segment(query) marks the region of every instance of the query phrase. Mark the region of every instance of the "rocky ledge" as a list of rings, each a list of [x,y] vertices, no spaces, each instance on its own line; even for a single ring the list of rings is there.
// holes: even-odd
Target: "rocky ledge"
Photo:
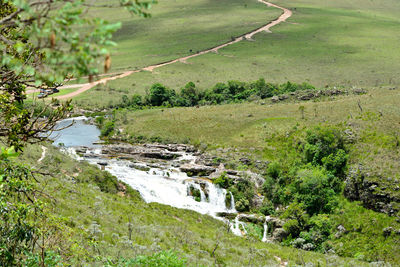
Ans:
[[[350,200],[361,201],[364,207],[393,216],[396,216],[400,218],[400,191],[399,182],[395,179],[383,177],[377,174],[370,172],[363,168],[364,167],[360,165],[351,168],[345,182],[344,195]]]

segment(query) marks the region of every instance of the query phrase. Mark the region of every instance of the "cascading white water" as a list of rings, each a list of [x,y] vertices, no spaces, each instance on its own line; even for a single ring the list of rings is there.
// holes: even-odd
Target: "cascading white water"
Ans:
[[[233,194],[230,192],[228,193],[230,193],[231,201],[230,206],[230,210],[232,213],[236,213],[237,212],[235,208],[235,202]]]
[[[268,238],[267,240],[268,227],[268,223],[270,219],[270,216],[266,216],[264,224],[264,230],[263,235],[262,242],[267,242]]]
[[[191,192],[190,193],[190,188],[193,187],[195,189],[199,190],[200,194],[200,202],[206,202],[207,200],[206,196],[200,185],[192,181],[187,181],[183,182],[187,185],[187,191],[189,196]]]
[[[85,160],[92,164],[96,165],[100,162],[107,162],[105,169],[122,181],[128,184],[133,188],[139,191],[143,199],[147,202],[156,202],[173,206],[174,207],[193,210],[203,214],[208,214],[214,217],[220,212],[232,212],[225,205],[226,190],[219,187],[207,180],[199,179],[188,177],[186,173],[180,171],[176,168],[162,169],[152,168],[148,171],[139,170],[129,166],[131,162],[123,160],[111,159],[101,159],[89,157],[82,157],[78,156],[73,148],[67,148],[66,151],[78,160]],[[201,201],[196,201],[195,198],[189,195],[190,186],[196,189],[200,190]],[[99,152],[92,149],[88,149],[85,155],[89,156]],[[194,160],[191,155],[185,155],[184,160]],[[207,192],[207,197],[200,183],[205,185],[204,188]]]
[[[235,200],[233,195],[230,191],[230,208],[226,208],[226,197],[227,191],[217,186],[208,180],[188,177],[186,173],[182,172],[176,167],[165,167],[151,168],[147,171],[140,170],[135,168],[129,160],[110,159],[103,156],[101,146],[91,146],[92,138],[95,142],[98,135],[92,128],[96,126],[83,123],[77,123],[73,134],[65,134],[61,131],[62,142],[67,146],[61,149],[77,160],[84,160],[99,167],[99,163],[106,164],[105,169],[120,180],[125,182],[138,191],[146,202],[156,202],[180,208],[193,210],[203,214],[208,214],[218,219],[230,223],[232,232],[236,235],[241,236],[246,234],[245,223],[241,222],[238,214],[233,222],[231,222],[216,215],[221,212],[228,213],[237,213],[235,206]],[[189,162],[193,165],[197,158],[194,154],[183,152],[176,152],[179,157],[174,163]],[[89,143],[84,142],[77,144],[74,140],[80,138],[78,133],[87,131],[85,130],[90,128],[96,138],[88,136]],[[75,145],[90,147],[82,157],[76,153]],[[190,186],[200,191],[200,201],[196,201],[195,197],[191,196]],[[148,163],[142,162],[134,164],[137,166],[148,167]],[[264,237],[268,231],[264,227]]]
[[[247,233],[245,226],[247,225],[239,220],[240,215],[237,215],[233,223],[230,223],[230,228],[233,234],[237,235],[238,236],[242,236],[246,234],[248,234]]]

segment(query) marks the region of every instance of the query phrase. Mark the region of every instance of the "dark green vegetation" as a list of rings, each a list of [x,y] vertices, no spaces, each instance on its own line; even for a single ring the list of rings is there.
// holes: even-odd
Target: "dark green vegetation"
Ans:
[[[226,83],[218,83],[211,88],[204,91],[200,91],[196,89],[196,85],[192,82],[188,83],[177,92],[173,89],[170,89],[161,84],[153,84],[148,93],[143,97],[137,94],[131,96],[123,95],[120,103],[115,106],[111,106],[110,108],[116,107],[140,109],[147,106],[150,107],[191,107],[199,105],[208,105],[234,103],[257,98],[262,99],[278,95],[287,94],[293,92],[307,90],[315,90],[315,87],[307,83],[298,84],[289,82],[280,85],[271,83],[267,83],[262,78],[256,81],[248,83],[237,81],[229,81]]]

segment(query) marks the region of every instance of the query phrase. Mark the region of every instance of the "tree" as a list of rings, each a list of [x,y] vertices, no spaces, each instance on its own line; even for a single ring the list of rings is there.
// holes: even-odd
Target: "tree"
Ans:
[[[166,88],[165,86],[159,83],[153,84],[150,89],[149,98],[149,104],[153,106],[160,106],[166,103],[167,102],[171,102],[175,96],[175,91],[171,89]]]
[[[13,150],[22,150],[25,144],[39,142],[47,138],[48,132],[54,129],[57,122],[71,110],[71,102],[59,103],[55,100],[48,103],[40,103],[35,100],[29,106],[26,102],[26,88],[45,89],[57,88],[69,78],[88,76],[90,81],[98,73],[99,59],[105,57],[105,69],[109,69],[110,58],[108,48],[114,44],[111,40],[112,34],[120,27],[120,23],[110,24],[102,19],[85,17],[86,11],[94,5],[84,0],[0,0],[0,139],[6,141],[10,149],[1,148],[0,155],[0,266],[20,266],[24,265],[35,266],[56,265],[48,262],[49,251],[44,242],[46,231],[39,222],[54,219],[44,211],[45,204],[39,201],[36,180],[31,169],[12,161],[11,157],[16,156]],[[146,12],[153,0],[142,2],[138,0],[118,0],[116,5],[102,5],[96,7],[123,7],[133,14],[148,16]],[[50,230],[47,235],[63,234],[61,230]],[[54,229],[58,229],[58,223],[55,223]],[[41,245],[37,240],[42,238]],[[40,255],[35,256],[39,249]]]
[[[149,15],[146,11],[154,1],[142,2],[138,0],[120,0],[114,5],[92,5],[89,1],[81,0],[74,1],[68,0],[43,0],[39,1],[19,0],[0,0],[0,48],[1,52],[0,85],[0,137],[6,137],[8,144],[15,146],[16,150],[21,150],[24,143],[31,143],[41,141],[46,137],[45,133],[53,130],[57,121],[64,117],[71,108],[70,102],[59,104],[55,101],[41,106],[36,100],[33,105],[38,107],[34,113],[24,102],[26,95],[26,88],[45,89],[58,88],[67,78],[88,76],[91,81],[93,76],[98,74],[99,59],[105,57],[105,65],[109,65],[109,52],[107,48],[115,44],[111,40],[112,34],[120,27],[120,23],[111,24],[101,18],[90,18],[84,15],[91,6],[112,8],[117,7],[123,7],[133,14],[144,16]],[[40,119],[44,113],[48,113],[45,121]],[[85,31],[77,31],[79,27],[85,28]]]

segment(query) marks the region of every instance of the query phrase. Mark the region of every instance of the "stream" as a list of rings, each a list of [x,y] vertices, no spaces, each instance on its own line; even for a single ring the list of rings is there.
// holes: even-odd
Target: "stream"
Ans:
[[[216,185],[209,179],[197,176],[190,177],[187,173],[181,170],[182,166],[196,166],[199,154],[193,151],[186,145],[144,145],[132,146],[123,144],[117,145],[101,145],[99,141],[100,130],[94,125],[89,123],[86,117],[78,117],[73,119],[67,119],[60,122],[57,128],[62,128],[72,123],[72,126],[56,132],[51,135],[54,145],[61,147],[61,151],[80,161],[86,161],[107,171],[139,192],[144,201],[148,203],[155,202],[179,208],[192,210],[202,214],[206,214],[230,224],[231,232],[239,236],[246,235],[246,224],[240,220],[240,216],[235,209],[234,195]],[[235,219],[230,221],[223,217],[219,217],[218,214],[231,214]],[[267,241],[267,224],[265,221],[263,241]],[[225,198],[229,193],[231,198]]]

